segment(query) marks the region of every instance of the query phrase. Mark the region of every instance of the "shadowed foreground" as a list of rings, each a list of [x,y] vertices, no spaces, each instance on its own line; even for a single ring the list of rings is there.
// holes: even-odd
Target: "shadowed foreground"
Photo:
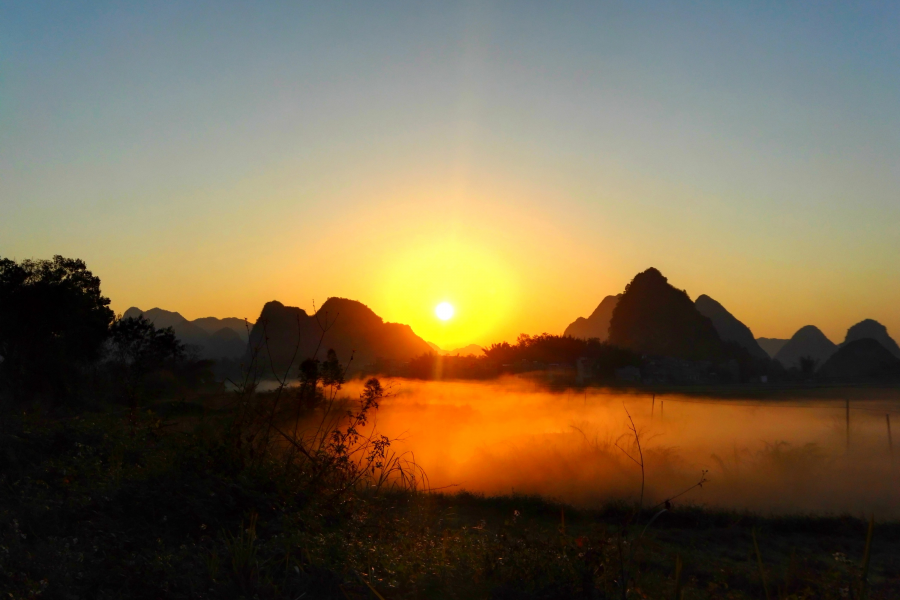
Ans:
[[[0,445],[2,468],[0,511],[0,585],[13,598],[378,598],[605,598],[624,597],[674,598],[679,585],[686,598],[764,598],[763,575],[771,598],[859,598],[863,592],[862,568],[867,530],[865,521],[850,517],[785,516],[768,519],[748,513],[703,510],[677,503],[646,527],[657,510],[635,511],[633,504],[619,503],[592,510],[570,508],[532,496],[449,495],[363,486],[335,496],[310,480],[287,477],[283,461],[253,460],[247,444],[220,435],[230,412],[198,404],[172,403],[138,414],[93,414],[53,421],[30,417],[5,422]],[[900,592],[900,523],[875,523],[868,577],[870,598],[893,598]],[[676,582],[676,560],[684,565]],[[758,559],[752,537],[754,530],[759,547]]]

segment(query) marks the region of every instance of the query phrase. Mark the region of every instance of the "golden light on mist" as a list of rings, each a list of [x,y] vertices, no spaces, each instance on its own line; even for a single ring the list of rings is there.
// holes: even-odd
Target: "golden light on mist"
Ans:
[[[450,319],[454,316],[454,309],[452,305],[447,302],[442,302],[436,306],[435,311],[436,316],[442,321],[446,321]]]
[[[852,446],[847,451],[843,401],[830,397],[796,399],[790,402],[724,400],[677,395],[655,396],[600,389],[551,391],[526,378],[508,377],[487,382],[386,380],[392,394],[380,404],[377,431],[396,440],[391,451],[408,452],[427,474],[431,487],[495,494],[537,494],[590,508],[614,498],[636,500],[642,486],[642,471],[621,450],[635,450],[627,428],[632,417],[641,435],[646,471],[646,499],[652,505],[696,483],[704,470],[708,483],[679,499],[678,504],[697,504],[789,514],[806,512],[857,513],[871,511],[896,518],[900,511],[894,499],[899,491],[885,434],[884,414],[897,402],[895,392],[881,400],[854,400],[851,422]],[[344,389],[352,399],[361,391],[362,380],[354,380]]]

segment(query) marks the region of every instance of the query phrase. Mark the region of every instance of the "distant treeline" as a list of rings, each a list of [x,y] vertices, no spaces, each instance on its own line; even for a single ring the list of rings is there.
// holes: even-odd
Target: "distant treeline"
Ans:
[[[383,374],[404,376],[429,380],[452,379],[487,379],[507,374],[549,371],[582,383],[611,383],[621,379],[621,369],[632,367],[651,374],[668,383],[689,383],[681,380],[686,369],[698,381],[734,382],[759,380],[762,375],[772,380],[791,378],[797,379],[803,374],[786,371],[775,361],[755,358],[737,344],[725,343],[722,348],[723,358],[717,362],[676,360],[677,371],[666,357],[644,355],[595,339],[584,339],[546,333],[536,336],[521,334],[515,343],[501,342],[486,347],[483,356],[442,356],[427,352],[402,365],[395,361],[376,363],[375,370]]]
[[[567,367],[574,368],[579,359],[587,360],[593,375],[600,377],[614,377],[616,368],[640,365],[640,357],[633,352],[612,346],[595,339],[588,340],[545,333],[538,336],[520,335],[514,345],[507,342],[496,343],[485,349],[483,356],[440,356],[433,353],[426,353],[410,360],[405,375],[421,379],[487,379],[507,373],[517,373]]]
[[[520,335],[514,345],[507,342],[493,344],[484,350],[487,360],[500,364],[513,365],[527,362],[547,365],[554,364],[569,364],[574,365],[579,358],[586,357],[594,360],[613,369],[624,366],[639,364],[640,357],[633,352],[616,347],[596,339],[583,339],[544,333],[536,336]]]

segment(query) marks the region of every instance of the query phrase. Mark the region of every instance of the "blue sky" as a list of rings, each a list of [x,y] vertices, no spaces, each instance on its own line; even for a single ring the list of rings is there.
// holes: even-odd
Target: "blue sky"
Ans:
[[[0,3],[0,254],[20,258],[62,254],[83,257],[102,278],[116,308],[162,306],[192,316],[255,316],[264,301],[275,298],[309,308],[311,299],[339,295],[362,299],[384,316],[426,331],[433,325],[396,298],[412,293],[400,280],[428,278],[445,295],[494,316],[441,335],[446,343],[491,341],[524,332],[559,331],[648,266],[658,266],[676,286],[715,297],[760,335],[785,337],[804,324],[817,324],[836,341],[857,320],[874,317],[900,335],[900,8],[897,4],[757,3],[228,3],[28,3]],[[511,274],[498,304],[467,291],[452,255]],[[435,256],[433,273],[390,270],[419,255]]]

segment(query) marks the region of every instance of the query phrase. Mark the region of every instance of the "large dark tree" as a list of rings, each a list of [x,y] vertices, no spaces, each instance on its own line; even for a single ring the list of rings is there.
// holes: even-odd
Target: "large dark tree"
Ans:
[[[17,402],[26,402],[40,397],[55,401],[68,400],[75,394],[85,366],[94,362],[100,355],[114,315],[100,289],[100,279],[92,274],[81,260],[54,256],[53,260],[25,260],[21,262],[0,258],[0,387]]]
[[[672,357],[696,360],[707,359],[715,361],[725,356],[723,345],[712,322],[700,314],[686,292],[673,287],[657,269],[651,268],[637,275],[626,287],[625,291],[614,310],[609,329],[609,342],[613,345],[647,355]]]

